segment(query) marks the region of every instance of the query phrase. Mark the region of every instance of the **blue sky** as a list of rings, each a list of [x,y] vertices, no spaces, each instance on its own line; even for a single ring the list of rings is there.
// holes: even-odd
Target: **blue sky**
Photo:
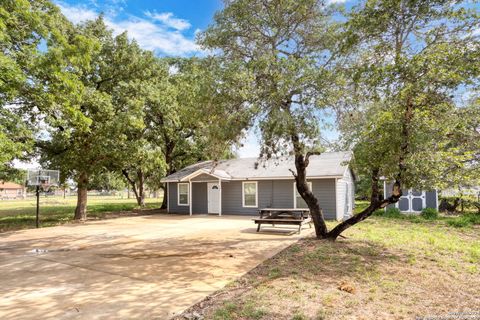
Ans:
[[[143,48],[154,51],[158,56],[190,56],[199,54],[199,49],[195,42],[195,34],[204,29],[211,23],[214,13],[222,7],[222,0],[202,0],[198,1],[184,0],[161,0],[157,1],[133,0],[88,0],[84,1],[62,0],[54,1],[61,9],[65,16],[73,22],[78,23],[89,19],[93,19],[100,13],[104,14],[107,25],[117,34],[126,30],[131,38],[135,38]]]
[[[76,23],[96,18],[100,13],[104,14],[107,25],[117,34],[127,30],[130,37],[135,39],[143,49],[153,50],[158,56],[193,56],[202,54],[200,49],[195,43],[195,36],[197,32],[205,30],[212,21],[216,11],[221,9],[223,5],[222,0],[159,0],[155,1],[137,0],[88,0],[84,1],[64,0],[54,0],[64,14],[70,21]],[[240,157],[255,157],[259,155],[259,146],[257,134],[253,130],[248,132],[243,142],[244,146],[237,151]],[[328,140],[333,140],[338,136],[335,130],[325,130],[323,136]],[[341,3],[345,0],[330,0],[330,2]],[[328,121],[333,122],[332,116]]]

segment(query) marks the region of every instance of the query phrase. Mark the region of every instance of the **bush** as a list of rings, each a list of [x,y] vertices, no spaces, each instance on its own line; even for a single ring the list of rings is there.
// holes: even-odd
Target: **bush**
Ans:
[[[385,212],[385,210],[383,209],[379,209],[375,211],[371,214],[374,216],[384,216]]]
[[[459,217],[454,218],[450,218],[447,222],[448,225],[458,228],[468,227],[474,225],[480,225],[480,215],[478,214],[466,214]]]
[[[384,212],[384,216],[390,218],[403,218],[403,216],[401,212],[398,208],[389,208]]]
[[[440,205],[439,207],[440,211],[459,212],[463,205],[463,209],[468,212],[468,211],[473,212],[480,210],[477,206],[478,202],[477,198],[473,196],[464,196],[462,197],[439,197]],[[451,209],[455,208],[455,210]]]
[[[450,226],[457,228],[462,228],[470,226],[472,224],[466,219],[464,219],[461,217],[457,218],[456,218],[449,220],[447,220],[447,224]]]
[[[399,209],[394,207],[392,208],[387,208],[386,210],[382,209],[376,210],[372,215],[376,216],[380,216],[388,218],[402,218],[404,217]]]
[[[428,220],[434,220],[438,218],[438,212],[436,209],[432,208],[424,208],[421,212],[421,217]]]

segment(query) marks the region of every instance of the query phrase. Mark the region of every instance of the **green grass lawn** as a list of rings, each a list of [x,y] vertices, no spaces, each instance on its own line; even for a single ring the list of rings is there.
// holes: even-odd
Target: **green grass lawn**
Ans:
[[[35,198],[30,198],[26,200],[6,200],[0,201],[0,232],[11,230],[15,230],[35,227],[35,222],[36,202]],[[42,227],[51,226],[65,223],[72,220],[76,204],[76,197],[72,196],[64,198],[59,196],[40,197],[40,219]],[[101,219],[107,217],[110,213],[116,212],[130,211],[138,207],[134,198],[130,199],[112,196],[103,196],[89,195],[88,200],[87,217],[95,219]],[[147,208],[159,208],[163,199],[155,198],[157,199],[146,199]]]
[[[428,316],[445,317],[454,312],[480,312],[479,290],[480,286],[480,227],[477,223],[462,227],[454,226],[448,222],[462,217],[441,217],[435,220],[429,220],[416,216],[403,218],[383,216],[373,216],[347,230],[342,238],[335,242],[308,238],[298,242],[262,264],[226,288],[187,311],[200,313],[207,319],[221,320],[260,319],[270,320],[373,319],[421,319]],[[357,203],[357,210],[361,210],[365,203]],[[336,222],[329,222],[330,229]]]

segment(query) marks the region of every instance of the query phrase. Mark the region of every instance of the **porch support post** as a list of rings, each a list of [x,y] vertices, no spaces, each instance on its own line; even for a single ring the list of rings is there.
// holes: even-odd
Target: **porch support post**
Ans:
[[[219,216],[223,215],[222,214],[222,181],[223,180],[219,179]]]
[[[188,192],[189,196],[189,214],[191,217],[192,213],[192,183],[190,179],[189,182],[189,194]]]

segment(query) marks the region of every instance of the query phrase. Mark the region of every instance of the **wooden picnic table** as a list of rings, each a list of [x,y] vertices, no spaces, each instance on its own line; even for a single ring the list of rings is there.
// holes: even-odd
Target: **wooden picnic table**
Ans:
[[[259,232],[262,224],[271,224],[274,228],[276,224],[289,225],[299,225],[298,233],[302,232],[301,231],[302,225],[308,223],[311,228],[311,219],[309,209],[301,208],[293,209],[295,208],[265,208],[259,210],[259,217],[252,220],[258,225],[257,232]]]

